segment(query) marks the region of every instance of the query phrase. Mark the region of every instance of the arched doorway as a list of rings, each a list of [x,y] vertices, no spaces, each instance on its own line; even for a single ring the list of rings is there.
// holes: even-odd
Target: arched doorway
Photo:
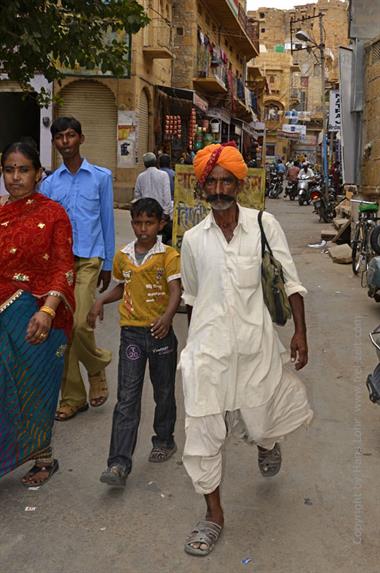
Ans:
[[[148,95],[145,89],[143,89],[140,96],[138,111],[139,118],[138,119],[138,163],[141,165],[143,161],[143,156],[149,149],[149,102]]]
[[[117,161],[117,143],[116,139],[117,129],[117,109],[114,96],[111,90],[99,82],[91,80],[79,80],[71,83],[62,89],[59,95],[63,102],[56,111],[55,116],[73,116],[81,122],[83,132],[85,136],[85,141],[81,148],[81,152],[90,162],[110,169],[115,176]],[[55,165],[60,164],[61,160],[56,152]]]

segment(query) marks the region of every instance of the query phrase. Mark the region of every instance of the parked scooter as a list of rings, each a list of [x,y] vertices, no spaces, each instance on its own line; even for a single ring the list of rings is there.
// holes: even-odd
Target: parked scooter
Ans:
[[[378,363],[374,370],[372,374],[369,374],[366,381],[366,385],[369,393],[369,397],[372,402],[380,406],[380,324],[370,333],[370,339],[372,343],[376,349],[378,359]]]
[[[373,298],[376,302],[380,302],[380,256],[374,256],[370,261],[368,265],[367,273],[367,277],[368,297]]]

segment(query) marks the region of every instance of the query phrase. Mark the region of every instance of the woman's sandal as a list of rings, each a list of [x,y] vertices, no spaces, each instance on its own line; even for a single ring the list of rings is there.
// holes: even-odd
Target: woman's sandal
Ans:
[[[109,393],[104,369],[103,370],[95,374],[88,376],[90,386],[89,399],[90,403],[92,407],[99,407],[103,405],[107,401]]]
[[[267,450],[258,446],[258,463],[261,474],[265,477],[273,477],[280,471],[282,462],[282,458],[280,446],[277,442],[272,450]]]
[[[196,525],[187,539],[185,543],[184,550],[189,554],[197,556],[206,556],[210,554],[219,538],[223,528],[219,525],[213,522],[205,520],[201,520]],[[199,544],[199,547],[193,547],[194,544]],[[207,546],[202,548],[202,545]]]
[[[165,462],[177,451],[177,447],[175,443],[172,448],[169,448],[158,446],[153,447],[149,456],[148,461],[154,463],[161,463]]]
[[[38,460],[34,465],[21,480],[22,484],[26,487],[36,487],[44,485],[56,472],[59,468],[58,460],[54,459],[52,463],[50,464],[39,465]],[[42,472],[46,474],[44,478],[39,480],[33,479],[36,476]]]
[[[88,403],[85,404],[79,407],[71,406],[68,404],[62,404],[57,410],[55,416],[55,421],[66,421],[74,417],[79,413],[87,411],[89,407]]]

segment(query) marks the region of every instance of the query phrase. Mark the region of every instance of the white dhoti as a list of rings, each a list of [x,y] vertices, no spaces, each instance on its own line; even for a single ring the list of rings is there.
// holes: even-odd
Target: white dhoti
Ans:
[[[251,408],[241,408],[235,411],[200,417],[186,417],[185,425],[186,439],[183,456],[183,462],[186,470],[192,480],[196,492],[204,495],[212,493],[220,485],[222,477],[222,450],[227,434],[231,431],[236,432],[247,441],[269,450],[273,448],[276,443],[301,426],[309,424],[312,420],[313,414],[308,402],[305,388],[301,380],[291,371],[289,366],[284,366],[282,379],[271,399],[267,403]]]

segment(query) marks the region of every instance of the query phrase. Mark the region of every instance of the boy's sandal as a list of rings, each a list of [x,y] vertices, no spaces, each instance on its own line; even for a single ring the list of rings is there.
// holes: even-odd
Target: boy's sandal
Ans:
[[[99,407],[103,405],[107,401],[109,393],[104,369],[101,371],[93,375],[89,375],[88,378],[90,386],[89,396],[89,400],[92,407]]]
[[[153,447],[149,456],[148,461],[154,463],[161,463],[165,462],[177,451],[177,447],[175,443],[172,448],[168,448],[160,446],[157,446]]]
[[[184,548],[184,551],[192,555],[201,556],[206,556],[210,554],[219,538],[222,531],[222,526],[210,521],[205,520],[201,520],[196,525],[189,536],[186,540]],[[198,547],[194,547],[194,543],[198,545]]]
[[[79,407],[68,405],[70,404],[62,404],[57,410],[55,416],[55,421],[66,421],[74,417],[79,413],[87,411],[89,407],[88,403],[85,404]]]
[[[41,486],[45,484],[54,474],[59,468],[58,460],[54,459],[52,463],[48,464],[40,465],[37,461],[33,467],[29,470],[21,480],[22,484],[26,487],[32,487]],[[42,472],[45,474],[44,478],[38,479],[32,479]]]
[[[277,442],[272,450],[267,450],[258,446],[258,463],[261,474],[265,477],[273,477],[280,471],[282,462],[282,458],[280,446]]]

